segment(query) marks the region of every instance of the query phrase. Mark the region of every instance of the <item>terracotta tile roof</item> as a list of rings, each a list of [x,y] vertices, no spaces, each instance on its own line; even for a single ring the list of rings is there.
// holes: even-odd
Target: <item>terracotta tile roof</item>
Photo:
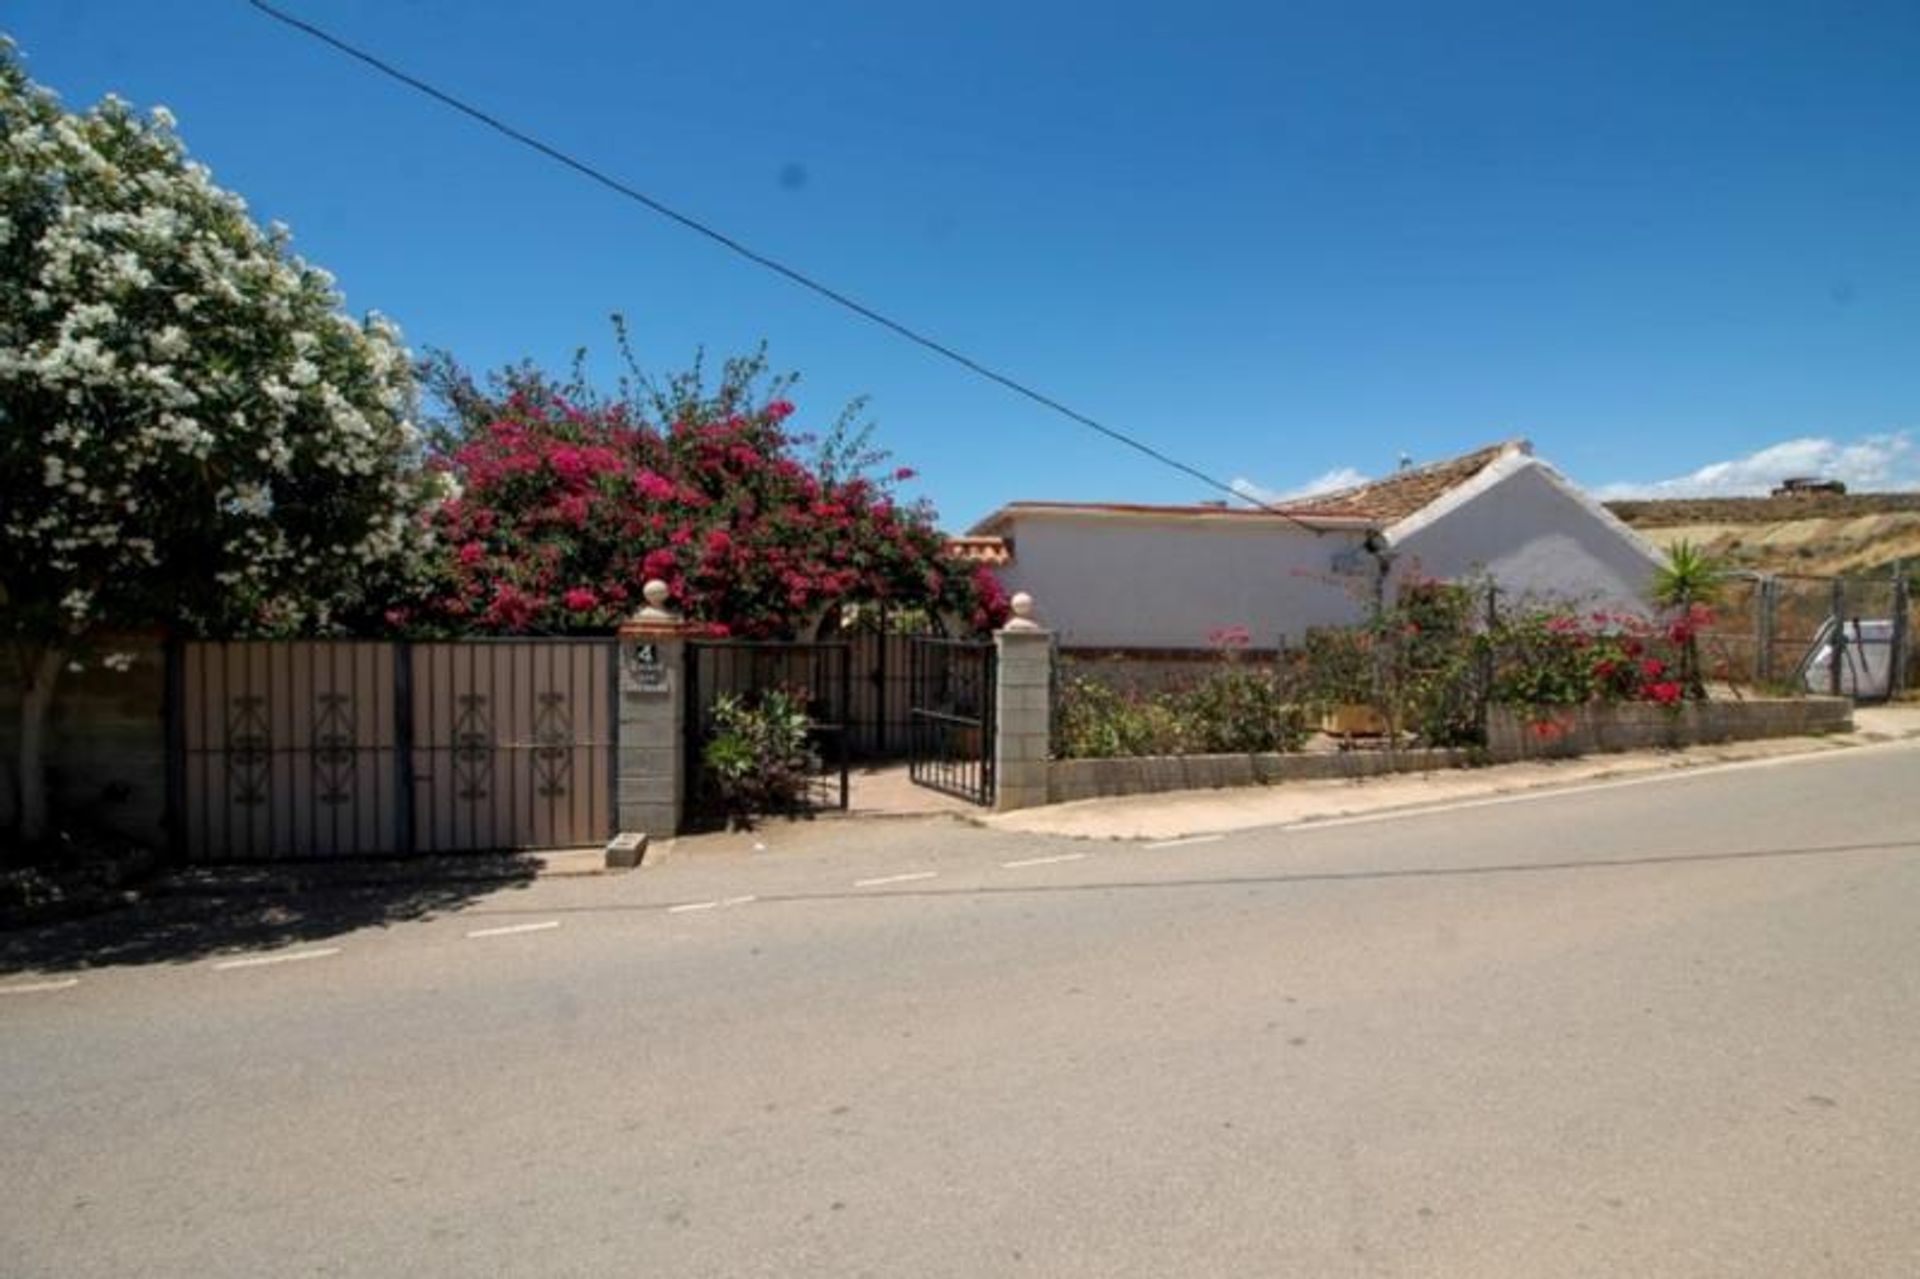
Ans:
[[[994,566],[1001,566],[1012,562],[1012,542],[1008,539],[995,536],[957,536],[948,538],[946,546],[948,554],[967,561]]]
[[[1287,503],[1286,509],[1294,513],[1321,516],[1358,516],[1388,525],[1417,513],[1448,492],[1472,479],[1493,462],[1512,452],[1531,453],[1531,445],[1524,439],[1500,442],[1454,458],[1405,469],[1372,482]]]
[[[1025,513],[1112,516],[1139,516],[1156,518],[1242,520],[1267,521],[1331,529],[1347,528],[1365,524],[1365,520],[1337,513],[1295,512],[1291,508],[1273,509],[1206,504],[1171,505],[1095,502],[1017,501],[1002,507],[975,524],[969,532],[973,536],[991,535],[1008,528],[1013,517]]]

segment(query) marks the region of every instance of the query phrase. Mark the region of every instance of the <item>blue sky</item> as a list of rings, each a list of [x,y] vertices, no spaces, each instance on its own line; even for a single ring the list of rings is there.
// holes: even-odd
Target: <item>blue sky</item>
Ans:
[[[1373,474],[1520,434],[1582,483],[1608,491],[1751,490],[1786,470],[1835,470],[1861,488],[1920,486],[1920,5],[1892,3],[1051,5],[1036,3],[629,4],[471,0],[281,0],[286,7],[965,351],[1217,475],[1283,494],[1331,474]],[[271,22],[240,1],[13,0],[0,24],[23,47],[32,75],[80,106],[107,92],[173,109],[189,147],[262,216],[289,222],[302,252],[339,276],[351,307],[391,314],[415,346],[445,346],[476,367],[527,356],[557,366],[581,343],[609,351],[608,312],[628,314],[644,361],[659,370],[768,341],[775,365],[800,371],[802,421],[825,423],[847,399],[866,393],[883,442],[955,528],[1012,499],[1191,501],[1201,487],[899,341]]]

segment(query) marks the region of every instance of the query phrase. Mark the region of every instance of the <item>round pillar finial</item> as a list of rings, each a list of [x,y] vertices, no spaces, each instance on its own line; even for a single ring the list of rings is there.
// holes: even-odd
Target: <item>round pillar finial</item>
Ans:
[[[1036,631],[1042,629],[1034,617],[1035,609],[1034,601],[1031,595],[1024,591],[1014,593],[1009,602],[1010,608],[1013,615],[1002,629],[1010,631]]]
[[[632,620],[634,624],[657,627],[680,623],[682,619],[678,613],[670,607],[671,589],[665,581],[658,579],[650,579],[644,583],[641,593],[645,603],[635,614]]]

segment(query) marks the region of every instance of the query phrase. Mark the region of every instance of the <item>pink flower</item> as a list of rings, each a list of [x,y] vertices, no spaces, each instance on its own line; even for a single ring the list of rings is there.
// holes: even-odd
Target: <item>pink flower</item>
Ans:
[[[654,579],[669,580],[677,568],[677,561],[671,550],[657,549],[647,553],[642,562],[642,581]]]
[[[897,469],[893,472],[893,479],[898,482],[904,482],[915,478],[917,473],[913,468],[904,466]]]
[[[571,612],[589,612],[599,605],[598,597],[592,589],[585,587],[575,587],[564,593],[563,602]]]
[[[1664,662],[1657,658],[1647,657],[1641,661],[1640,668],[1642,675],[1649,680],[1656,680],[1665,673],[1666,667]]]
[[[649,470],[642,470],[635,477],[633,482],[636,489],[644,498],[656,502],[669,501],[674,495],[674,485],[662,475]]]
[[[459,564],[465,567],[471,567],[481,562],[485,556],[485,550],[481,543],[474,541],[469,541],[460,546],[456,557]]]

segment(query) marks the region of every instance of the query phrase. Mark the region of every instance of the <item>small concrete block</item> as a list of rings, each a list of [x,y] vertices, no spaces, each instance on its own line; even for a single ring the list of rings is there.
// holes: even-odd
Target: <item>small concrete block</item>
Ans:
[[[605,847],[605,864],[608,869],[631,869],[643,865],[649,845],[649,837],[645,832],[623,831],[612,838]]]

